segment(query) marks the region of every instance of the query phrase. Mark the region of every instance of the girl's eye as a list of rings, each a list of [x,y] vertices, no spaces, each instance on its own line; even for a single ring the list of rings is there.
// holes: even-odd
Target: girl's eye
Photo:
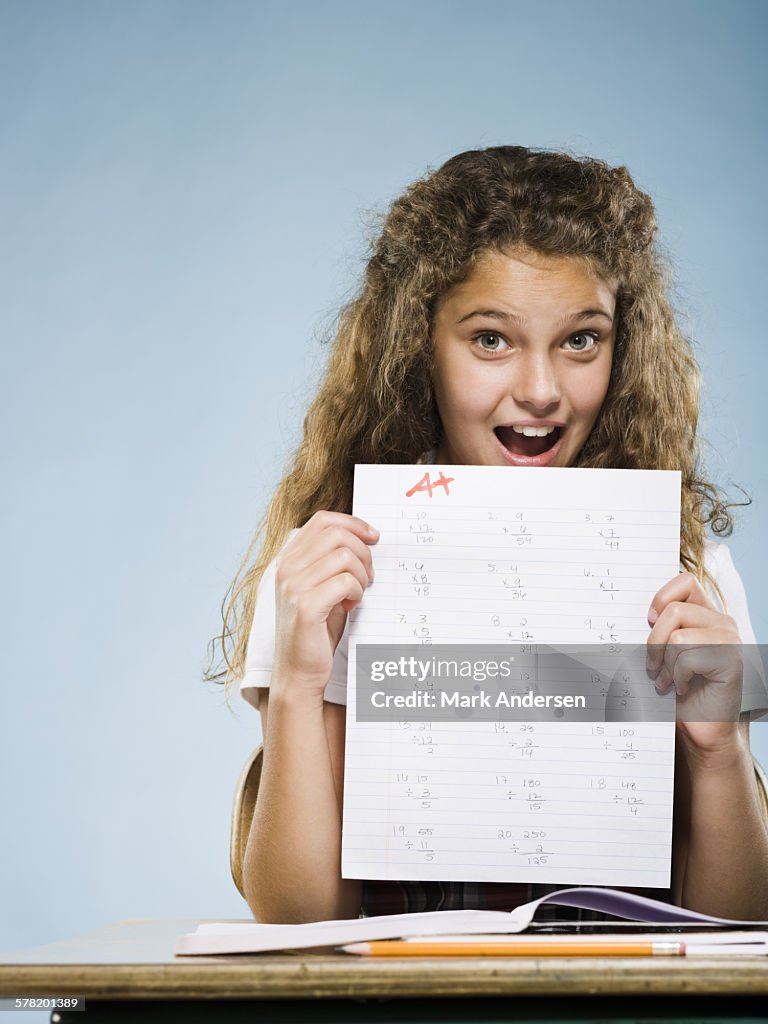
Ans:
[[[580,332],[567,339],[569,343],[576,343],[577,347],[572,351],[581,352],[585,352],[590,351],[596,347],[598,342],[597,336],[590,332]],[[591,345],[587,344],[591,341]]]
[[[493,332],[481,332],[473,337],[482,352],[495,353],[504,351],[509,345],[504,338]],[[580,332],[567,339],[568,343],[574,346],[571,350],[578,353],[592,352],[597,346],[599,342],[598,336],[591,332]]]
[[[499,335],[491,332],[482,332],[474,337],[482,351],[491,352],[503,351],[502,346],[507,346],[507,342]]]

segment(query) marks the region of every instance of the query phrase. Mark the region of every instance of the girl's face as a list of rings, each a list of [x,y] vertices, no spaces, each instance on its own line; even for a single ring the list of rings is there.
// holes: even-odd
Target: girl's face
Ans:
[[[470,277],[446,294],[439,305],[433,327],[434,358],[433,383],[444,432],[435,457],[435,463],[499,466],[570,466],[585,443],[596,420],[608,388],[616,330],[616,285],[592,275],[583,263],[571,258],[550,257],[525,251],[512,256],[490,251],[481,257]],[[556,427],[548,436],[526,437],[514,427]]]

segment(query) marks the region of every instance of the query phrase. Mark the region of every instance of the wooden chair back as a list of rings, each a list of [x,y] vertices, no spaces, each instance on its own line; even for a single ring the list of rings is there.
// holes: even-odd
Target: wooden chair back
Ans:
[[[243,879],[243,866],[246,846],[253,816],[261,775],[263,756],[263,749],[260,745],[253,752],[243,767],[237,782],[232,811],[230,837],[230,865],[232,877],[240,894],[244,896]]]

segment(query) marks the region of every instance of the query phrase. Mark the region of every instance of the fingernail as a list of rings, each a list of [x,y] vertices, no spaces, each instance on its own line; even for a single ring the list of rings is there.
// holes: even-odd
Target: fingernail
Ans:
[[[648,613],[648,620],[649,624],[653,625],[658,619],[659,615],[655,608],[651,606]]]

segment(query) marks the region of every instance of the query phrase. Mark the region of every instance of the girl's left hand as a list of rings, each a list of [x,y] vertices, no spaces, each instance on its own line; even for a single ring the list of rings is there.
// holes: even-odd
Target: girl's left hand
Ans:
[[[648,621],[652,628],[647,641],[647,667],[659,693],[667,693],[674,686],[677,691],[677,716],[678,731],[695,752],[703,756],[723,752],[737,743],[742,685],[741,641],[736,623],[731,617],[716,610],[693,574],[686,572],[667,582],[656,594],[649,610]]]

